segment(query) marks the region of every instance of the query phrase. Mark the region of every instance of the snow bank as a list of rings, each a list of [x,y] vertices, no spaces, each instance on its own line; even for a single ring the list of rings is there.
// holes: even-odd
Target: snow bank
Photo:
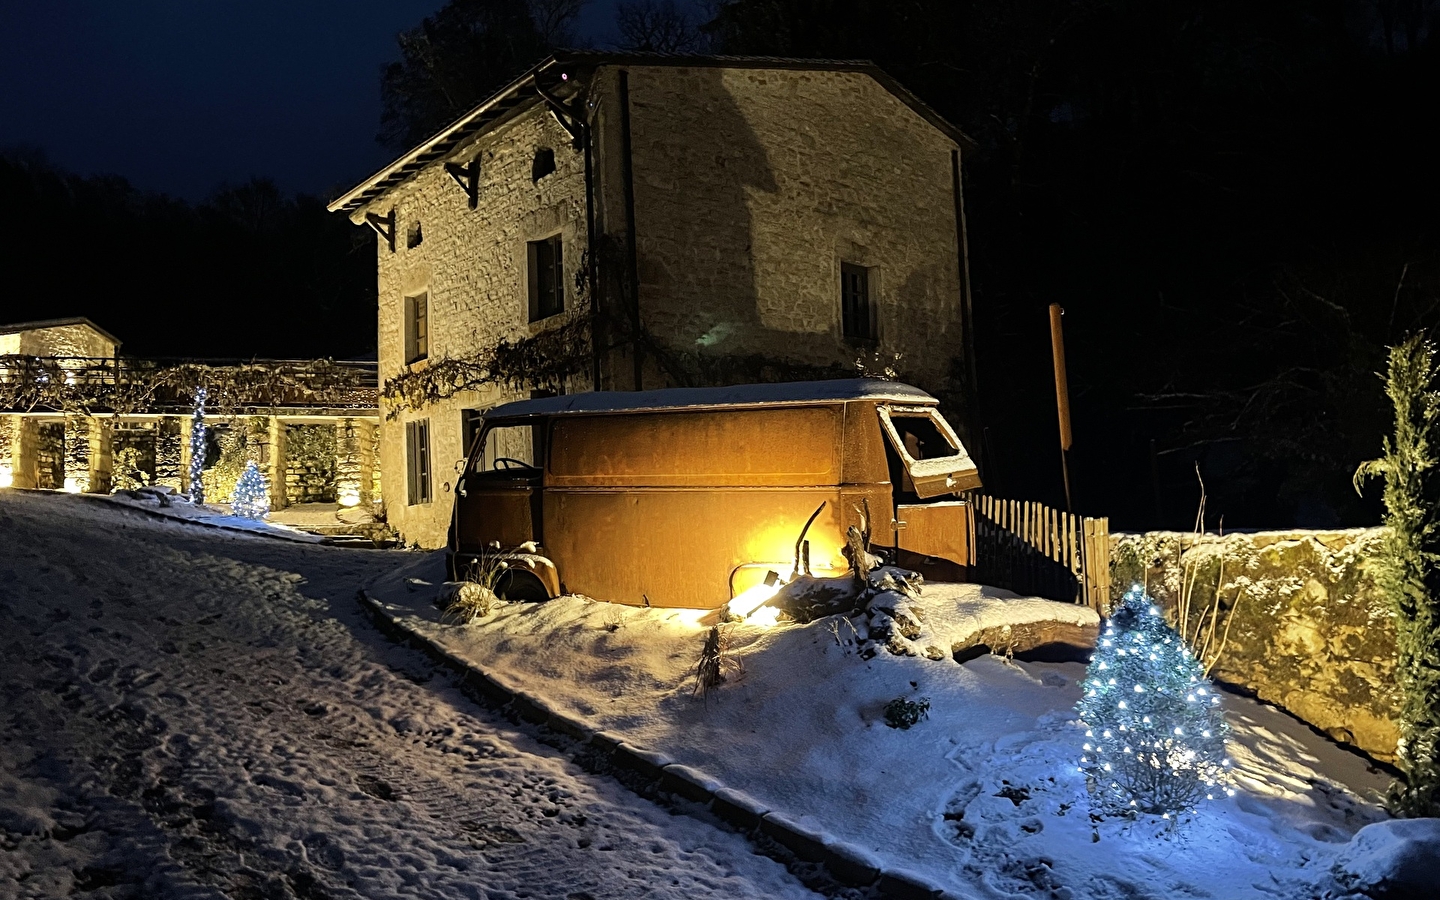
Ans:
[[[1430,900],[1440,893],[1440,819],[1428,818],[1379,822],[1362,828],[1338,856],[1332,870],[1337,883],[1342,890],[1384,900]]]
[[[727,786],[831,843],[845,842],[892,870],[912,870],[965,896],[1138,897],[1212,896],[1233,899],[1294,895],[1318,883],[1355,830],[1383,816],[1363,796],[1385,783],[1364,764],[1274,709],[1237,697],[1225,698],[1237,740],[1231,749],[1239,773],[1236,798],[1210,804],[1177,830],[1171,823],[1091,819],[1085,783],[1076,766],[1083,737],[1073,712],[1084,667],[1076,663],[1019,664],[988,656],[965,663],[883,653],[865,660],[850,620],[833,616],[802,626],[733,626],[730,649],[745,671],[698,700],[692,674],[707,630],[695,611],[631,608],[568,596],[543,604],[506,604],[469,627],[443,624],[432,600],[443,577],[443,553],[379,581],[370,590],[399,622],[505,684],[632,745],[654,751]],[[947,638],[1045,613],[1085,624],[1088,611],[969,585],[930,586],[920,599],[928,629]],[[930,700],[930,718],[904,731],[886,727],[882,710],[895,698]]]

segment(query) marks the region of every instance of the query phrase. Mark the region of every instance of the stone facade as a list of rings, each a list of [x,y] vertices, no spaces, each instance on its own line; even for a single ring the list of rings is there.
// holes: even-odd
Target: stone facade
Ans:
[[[119,345],[115,339],[84,319],[64,319],[7,326],[0,333],[0,355],[21,355],[41,357],[76,357],[92,359],[109,359],[115,357]]]
[[[1398,734],[1396,720],[1401,700],[1395,687],[1396,645],[1390,609],[1374,584],[1370,561],[1384,533],[1380,528],[1339,531],[1260,532],[1201,537],[1171,532],[1112,537],[1112,578],[1118,592],[1141,582],[1166,609],[1175,610],[1184,577],[1193,582],[1191,610],[1207,610],[1218,589],[1220,600],[1219,633],[1230,635],[1213,675],[1286,710],[1337,739],[1381,759],[1393,760]]]
[[[961,147],[956,140],[869,72],[854,68],[784,68],[753,64],[672,64],[599,64],[565,88],[588,117],[594,158],[592,192],[598,246],[588,247],[586,159],[556,118],[528,87],[517,112],[478,132],[385,193],[349,210],[354,221],[393,215],[394,247],[378,242],[379,379],[541,332],[589,311],[594,292],[602,353],[598,386],[586,365],[567,390],[652,388],[687,383],[728,383],[814,375],[854,375],[857,357],[901,353],[902,378],[943,396],[958,395],[951,371],[964,353],[961,235],[953,174]],[[381,419],[380,455],[389,521],[410,543],[442,546],[449,524],[456,463],[463,457],[464,413],[528,395],[488,388]],[[565,313],[531,323],[526,244],[556,235],[563,249]],[[851,343],[841,333],[841,263],[867,267],[879,341]],[[416,504],[407,497],[406,423],[429,420],[432,498]],[[428,358],[406,363],[407,298],[427,296]],[[443,163],[466,165],[477,160],[480,174],[475,208]],[[629,247],[634,241],[639,301],[628,291]],[[553,153],[554,171],[536,179],[537,151]],[[633,175],[633,237],[626,180],[627,159]],[[593,259],[599,275],[590,285],[588,266]]]

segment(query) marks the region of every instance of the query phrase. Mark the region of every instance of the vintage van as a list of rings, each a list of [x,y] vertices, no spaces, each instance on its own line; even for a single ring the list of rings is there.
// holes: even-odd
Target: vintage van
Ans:
[[[848,526],[860,524],[868,508],[872,547],[890,548],[898,563],[936,580],[963,580],[972,558],[972,520],[961,493],[980,486],[976,467],[932,396],[912,386],[872,378],[689,389],[586,393],[514,402],[487,411],[460,474],[449,541],[450,575],[461,578],[497,545],[510,566],[496,589],[512,599],[544,599],[568,592],[625,604],[713,609],[761,582],[792,577],[803,530],[814,575],[837,574],[848,566],[841,552]]]

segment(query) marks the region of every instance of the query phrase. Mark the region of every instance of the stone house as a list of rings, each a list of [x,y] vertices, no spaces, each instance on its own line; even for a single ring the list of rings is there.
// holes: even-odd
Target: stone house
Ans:
[[[455,359],[474,359],[500,346],[538,350],[513,356],[551,363],[486,379],[428,403],[386,406],[380,450],[389,520],[408,540],[435,547],[446,540],[455,462],[464,456],[480,411],[530,390],[610,390],[854,376],[858,359],[899,361],[901,376],[949,401],[951,420],[967,431],[972,359],[965,228],[959,171],[971,141],[874,65],[864,62],[566,52],[549,58],[330,205],[378,231],[379,359],[381,384]]]

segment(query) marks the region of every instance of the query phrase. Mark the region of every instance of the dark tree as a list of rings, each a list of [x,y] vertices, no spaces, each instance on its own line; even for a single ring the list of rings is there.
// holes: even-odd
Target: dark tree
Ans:
[[[399,153],[421,142],[545,56],[554,47],[573,38],[571,26],[585,0],[452,0],[415,28],[397,35],[401,59],[384,67],[381,80],[382,114],[379,143]]]
[[[1076,445],[1071,461],[1078,505],[1110,515],[1120,527],[1182,526],[1194,518],[1196,462],[1227,526],[1340,525],[1374,522],[1379,507],[1349,491],[1349,474],[1383,432],[1381,388],[1371,374],[1384,361],[1384,347],[1408,330],[1440,326],[1440,225],[1431,212],[1440,202],[1440,177],[1425,135],[1440,130],[1440,53],[1435,0],[1278,0],[1274,3],[1114,0],[732,0],[705,27],[720,53],[873,59],[979,142],[965,165],[982,421],[987,428],[987,485],[1002,494],[1058,502],[1061,490],[1045,308],[1056,300],[1065,306]]]
[[[0,155],[0,201],[9,212],[0,221],[0,264],[11,276],[0,302],[0,323],[79,315],[87,316],[122,339],[125,354],[148,356],[197,355],[227,357],[363,357],[375,354],[376,281],[374,235],[329,212],[319,197],[288,195],[263,178],[225,188],[198,205],[138,190],[116,176],[81,177],[55,169],[33,154]]]
[[[627,51],[673,53],[694,52],[702,48],[703,36],[689,13],[677,6],[674,0],[627,0],[618,4],[616,11],[616,25],[621,37],[619,48]]]

